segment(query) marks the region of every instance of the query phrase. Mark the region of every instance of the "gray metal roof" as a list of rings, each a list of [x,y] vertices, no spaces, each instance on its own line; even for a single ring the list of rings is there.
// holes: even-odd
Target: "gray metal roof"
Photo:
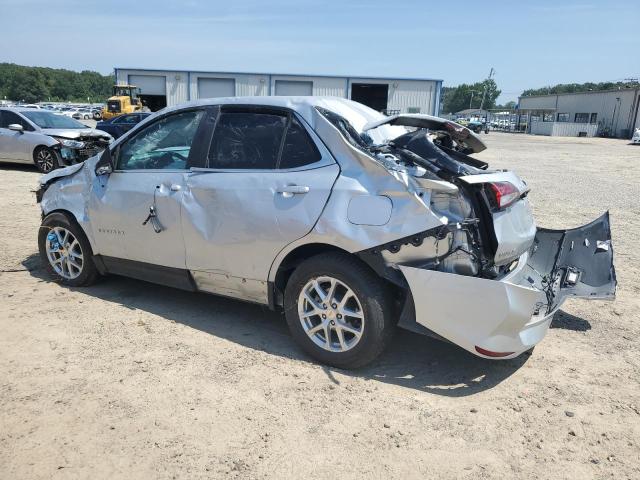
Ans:
[[[213,74],[238,75],[256,75],[286,77],[309,77],[332,78],[359,79],[385,80],[416,81],[424,81],[443,82],[443,79],[429,78],[401,77],[385,77],[365,75],[333,75],[305,73],[281,73],[273,72],[269,73],[263,72],[245,72],[223,71],[189,70],[191,69],[164,69],[156,68],[152,69],[132,67],[115,67],[115,71],[122,70],[128,70],[150,72],[194,73]]]

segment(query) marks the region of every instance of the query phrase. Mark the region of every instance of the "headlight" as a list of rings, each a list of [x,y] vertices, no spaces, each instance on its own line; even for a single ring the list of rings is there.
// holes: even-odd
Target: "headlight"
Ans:
[[[55,139],[63,146],[69,148],[82,148],[86,145],[85,144],[84,142],[67,139],[57,138]]]

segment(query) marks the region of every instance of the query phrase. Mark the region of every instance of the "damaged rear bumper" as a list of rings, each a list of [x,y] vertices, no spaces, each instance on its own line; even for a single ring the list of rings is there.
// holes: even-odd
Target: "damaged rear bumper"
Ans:
[[[497,280],[466,276],[398,265],[409,286],[415,308],[415,321],[429,330],[479,356],[487,358],[512,358],[530,349],[544,338],[553,316],[568,296],[584,298],[612,300],[615,296],[616,282],[608,212],[596,220],[584,226],[568,230],[538,229],[532,247],[520,257],[517,264],[507,275]]]

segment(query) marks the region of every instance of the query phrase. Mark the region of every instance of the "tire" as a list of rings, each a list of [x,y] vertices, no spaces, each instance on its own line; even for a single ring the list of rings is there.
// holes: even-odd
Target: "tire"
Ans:
[[[36,166],[40,172],[45,174],[50,172],[56,169],[60,166],[58,157],[56,152],[52,149],[44,146],[39,146],[34,151],[34,162]]]
[[[311,257],[300,264],[293,272],[286,285],[284,300],[286,320],[292,335],[305,352],[318,361],[335,367],[348,369],[361,367],[373,361],[386,347],[392,338],[395,328],[390,290],[386,283],[365,264],[354,256],[341,253],[325,253]],[[311,291],[314,296],[319,292],[308,285],[315,280],[327,295],[331,288],[329,279],[335,280],[334,303],[326,302],[326,318],[305,311],[309,307],[312,312],[323,312],[312,306],[323,307],[315,299],[313,304],[305,299],[303,291]],[[338,313],[347,311],[360,313],[361,319]],[[341,306],[347,295],[347,288],[356,296],[348,299],[345,306]],[[326,343],[327,331],[325,325],[329,325],[329,341]],[[309,335],[306,330],[317,330],[316,334]],[[360,334],[356,336],[352,331],[359,330]]]
[[[38,245],[41,260],[47,271],[61,283],[71,287],[82,287],[92,285],[99,277],[99,273],[93,261],[93,253],[87,238],[79,224],[73,219],[62,213],[57,212],[48,215],[43,221],[39,230],[38,239]],[[58,246],[65,239],[63,231],[69,232],[72,236],[74,241],[67,237],[70,241],[56,252],[51,253],[47,248],[52,246],[52,242],[58,242]],[[60,258],[65,256],[62,251],[71,259],[71,265],[63,260],[56,264],[56,269],[50,257]],[[56,240],[52,240],[47,237],[51,232],[56,236]],[[80,265],[81,268],[77,268],[72,265]],[[77,257],[79,252],[83,258]],[[68,244],[70,248],[65,248]]]

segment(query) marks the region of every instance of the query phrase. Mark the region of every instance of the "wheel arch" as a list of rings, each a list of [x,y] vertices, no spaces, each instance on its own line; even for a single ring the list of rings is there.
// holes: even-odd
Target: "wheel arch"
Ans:
[[[95,252],[95,246],[93,236],[90,231],[86,229],[90,226],[82,223],[84,222],[80,222],[76,215],[70,210],[62,208],[56,208],[46,212],[42,211],[42,221],[51,215],[57,213],[62,214],[69,218],[69,220],[74,222],[81,230],[84,234],[88,241],[91,247],[93,252]]]
[[[281,260],[276,267],[275,262],[272,268],[272,274],[269,283],[269,306],[274,309],[282,307],[284,300],[284,290],[291,275],[297,266],[306,259],[318,254],[330,252],[338,252],[357,257],[350,252],[334,245],[323,243],[307,243],[296,247],[289,251]]]

